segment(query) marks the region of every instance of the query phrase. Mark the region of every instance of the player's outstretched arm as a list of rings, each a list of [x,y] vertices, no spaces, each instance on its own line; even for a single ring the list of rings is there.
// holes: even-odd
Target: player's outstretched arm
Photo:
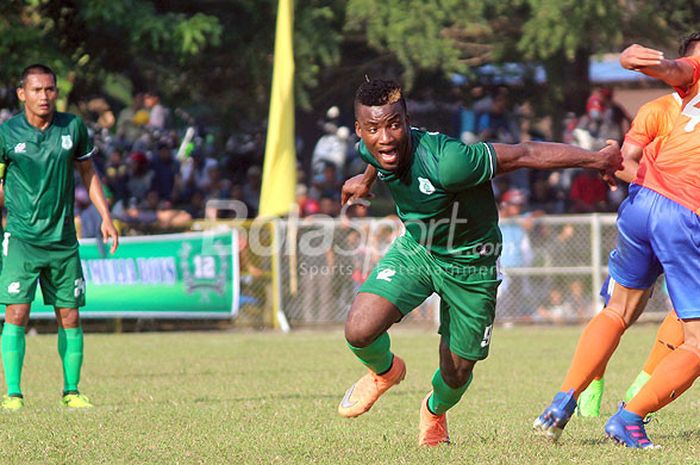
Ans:
[[[119,240],[118,233],[113,223],[108,204],[104,196],[102,185],[94,169],[91,158],[83,161],[76,161],[75,163],[84,184],[88,190],[90,199],[97,209],[102,219],[101,230],[105,244],[111,237],[112,245],[110,249],[110,253],[114,254],[119,244]]]
[[[377,177],[377,171],[375,167],[369,164],[368,164],[364,173],[355,176],[349,179],[343,184],[341,194],[341,201],[344,206],[349,201],[351,202],[360,199],[371,198],[371,189]]]
[[[543,169],[555,169],[575,167],[599,170],[604,179],[611,187],[615,187],[615,172],[623,169],[622,158],[619,146],[616,141],[608,140],[608,145],[599,151],[590,151],[571,145],[558,143],[536,142],[526,142],[518,144],[492,144],[496,152],[498,170],[496,174],[502,174],[522,168]]]
[[[637,71],[654,78],[661,80],[672,87],[681,88],[689,86],[693,83],[694,73],[694,67],[684,59],[671,60],[665,59],[662,51],[640,46],[642,45],[634,44],[625,49],[620,56],[620,62],[623,67],[627,69]]]

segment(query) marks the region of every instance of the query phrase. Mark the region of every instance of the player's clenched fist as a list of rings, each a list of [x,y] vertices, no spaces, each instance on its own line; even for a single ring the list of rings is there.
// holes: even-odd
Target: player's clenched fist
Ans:
[[[634,70],[644,67],[659,65],[664,58],[663,52],[661,51],[645,47],[637,44],[633,44],[625,49],[620,56],[620,62],[623,67],[627,69]]]
[[[623,159],[619,144],[616,140],[607,140],[607,145],[598,152],[601,154],[601,162],[600,171],[603,179],[614,191],[616,188],[615,172],[623,169]]]

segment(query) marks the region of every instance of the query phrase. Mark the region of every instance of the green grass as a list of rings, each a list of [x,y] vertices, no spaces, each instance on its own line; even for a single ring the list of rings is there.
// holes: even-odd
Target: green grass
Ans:
[[[339,418],[335,409],[344,391],[364,371],[344,346],[341,332],[255,333],[196,333],[87,335],[86,357],[81,388],[98,406],[90,411],[66,411],[59,406],[61,378],[54,336],[28,337],[23,386],[28,407],[17,413],[0,412],[0,464],[196,464],[295,464],[316,463],[339,464],[537,464],[700,463],[700,427],[698,390],[692,390],[662,412],[648,428],[653,439],[666,447],[658,451],[634,451],[615,446],[602,437],[605,418],[572,420],[557,447],[531,434],[530,425],[551,398],[563,376],[581,327],[496,329],[490,358],[477,366],[474,381],[461,403],[450,412],[449,420],[453,446],[426,450],[416,446],[419,403],[427,391],[437,360],[437,336],[430,331],[399,329],[392,336],[394,349],[403,356],[409,369],[406,380],[383,397],[368,414],[353,420]],[[610,365],[603,414],[609,415],[638,371],[654,336],[655,326],[646,326],[629,331]]]

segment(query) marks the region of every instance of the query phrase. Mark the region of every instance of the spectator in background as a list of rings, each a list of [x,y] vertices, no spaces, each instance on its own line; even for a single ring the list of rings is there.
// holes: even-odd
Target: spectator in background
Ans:
[[[123,163],[121,150],[117,149],[113,149],[110,153],[109,158],[105,166],[105,183],[106,185],[112,193],[115,201],[124,200],[128,200],[129,194],[127,183],[128,183],[128,169],[127,164]]]
[[[196,190],[207,191],[210,181],[208,171],[219,163],[213,158],[205,157],[200,150],[195,150],[190,157],[181,164],[180,173],[183,185],[184,195],[186,197],[188,193]]]
[[[513,308],[515,315],[528,316],[531,310],[527,308],[527,296],[531,294],[529,280],[527,276],[516,277],[509,274],[509,269],[530,266],[534,257],[527,229],[527,223],[520,222],[522,209],[526,201],[524,193],[516,189],[509,189],[502,197],[499,210],[499,215],[502,220],[509,220],[500,223],[503,240],[503,248],[500,260],[504,275],[502,283],[498,290],[498,301]]]
[[[333,199],[338,203],[340,200],[340,193],[342,184],[337,175],[337,169],[335,165],[331,163],[326,163],[323,168],[322,172],[314,177],[312,184],[311,196],[317,199],[328,197]]]
[[[612,139],[617,141],[621,144],[626,130],[629,126],[630,119],[621,107],[612,101],[612,91],[602,92],[598,90],[593,92],[586,102],[586,114],[579,119],[577,126],[573,133],[576,145],[591,150],[598,150],[606,145],[606,140]]]
[[[486,112],[480,115],[478,123],[478,130],[481,140],[510,144],[519,142],[519,128],[517,122],[510,111],[509,90],[505,87],[499,87],[497,90],[490,107]]]
[[[228,199],[232,197],[232,185],[228,177],[223,176],[220,165],[209,167],[208,173],[209,177],[208,198],[215,199]]]
[[[607,198],[607,186],[600,178],[597,172],[590,170],[584,170],[575,177],[571,187],[570,195],[571,205],[571,212],[576,213],[587,213],[608,211]]]
[[[131,142],[135,141],[141,134],[144,128],[148,123],[148,115],[143,107],[144,101],[143,94],[138,93],[133,96],[132,104],[122,109],[117,118],[117,137],[124,139]]]
[[[322,196],[319,202],[319,213],[325,215],[333,217],[337,217],[339,213],[340,207],[339,200],[331,196]]]
[[[572,309],[569,303],[564,300],[562,293],[557,287],[552,287],[549,292],[548,303],[541,305],[537,308],[534,320],[542,322],[549,322],[559,324],[572,319],[573,313]]]
[[[306,185],[302,184],[297,184],[296,191],[296,197],[297,203],[299,207],[299,215],[302,217],[306,217],[320,212],[320,206],[318,201],[308,195],[308,189]]]
[[[243,188],[243,198],[245,202],[251,209],[251,215],[255,216],[259,210],[259,206],[261,190],[261,184],[262,180],[261,177],[262,173],[260,167],[256,165],[249,167],[246,173],[246,179]]]
[[[153,160],[151,165],[153,173],[151,189],[157,191],[162,200],[172,203],[175,198],[175,188],[178,183],[180,170],[179,162],[173,157],[173,153],[171,147],[167,143],[161,142],[158,144],[157,155]]]
[[[150,90],[144,96],[144,106],[149,112],[148,127],[152,129],[163,130],[166,128],[169,115],[169,110],[160,103],[160,96],[158,92],[154,90]]]
[[[205,205],[206,199],[205,194],[199,190],[195,190],[190,193],[189,200],[186,204],[185,211],[194,219],[204,219]]]
[[[323,128],[325,134],[319,138],[314,149],[312,157],[312,173],[316,176],[321,174],[326,165],[331,164],[335,166],[339,179],[344,171],[349,147],[350,130],[345,126],[337,127],[334,123],[326,122]]]
[[[621,145],[625,135],[631,126],[632,119],[625,109],[616,102],[614,100],[614,92],[612,88],[604,87],[599,90],[599,94],[601,97],[606,108],[606,118],[610,120],[615,128],[616,128],[619,135],[616,139]]]
[[[127,186],[130,196],[137,199],[144,199],[151,188],[154,174],[150,168],[147,156],[142,152],[133,152],[129,159],[129,165],[130,171]]]

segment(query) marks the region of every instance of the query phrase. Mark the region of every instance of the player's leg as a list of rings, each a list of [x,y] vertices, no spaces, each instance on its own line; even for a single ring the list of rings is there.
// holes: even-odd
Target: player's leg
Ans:
[[[631,289],[616,283],[609,305],[591,320],[584,330],[578,342],[575,353],[566,376],[558,392],[552,402],[534,422],[533,427],[536,431],[554,441],[558,439],[574,412],[579,394],[589,385],[596,375],[603,371],[618,345],[622,335],[628,326],[635,321],[645,307],[650,293],[649,289]]]
[[[338,408],[339,415],[346,417],[356,417],[368,411],[383,393],[404,379],[406,370],[403,360],[391,352],[388,329],[427,298],[434,291],[425,266],[427,252],[412,242],[411,238],[401,237],[396,240],[387,254],[382,258],[361,288],[352,305],[345,326],[345,334],[347,345],[356,357],[368,368],[369,372],[348,389]]]
[[[579,340],[571,365],[559,391],[551,403],[535,421],[533,425],[536,432],[544,435],[554,441],[558,439],[575,410],[577,397],[586,388],[596,375],[604,371],[609,359],[619,343],[621,337],[627,327],[635,321],[643,310],[651,293],[651,287],[661,272],[661,267],[652,247],[648,225],[651,206],[656,199],[637,188],[632,188],[628,197],[621,206],[618,221],[618,240],[616,248],[609,256],[609,272],[615,282],[610,300],[604,309],[591,320],[584,330]]]
[[[700,373],[700,215],[660,195],[653,193],[657,198],[650,216],[654,250],[663,266],[670,298],[677,314],[683,323],[685,342],[663,359],[653,372],[649,380],[634,398],[608,421],[605,430],[609,437],[629,447],[644,448],[653,446],[644,429],[643,419],[647,414],[657,411],[675,399],[691,386]]]
[[[21,386],[21,377],[25,352],[25,331],[29,316],[31,303],[34,299],[39,271],[45,263],[45,257],[30,244],[11,237],[10,233],[5,233],[2,246],[3,256],[3,267],[0,273],[0,303],[6,304],[5,319],[2,335],[2,356],[3,366],[7,388],[7,394],[2,401],[2,408],[16,410],[23,406]]]
[[[41,282],[44,304],[54,306],[58,326],[57,343],[58,354],[61,360],[63,373],[63,386],[62,405],[73,408],[88,408],[92,406],[87,397],[81,394],[78,388],[84,356],[84,336],[79,315],[79,307],[85,305],[85,285],[76,244],[76,247],[57,248],[46,252],[52,257],[52,264],[41,273]]]
[[[447,411],[458,403],[472,382],[472,373],[474,365],[488,356],[495,313],[496,295],[499,283],[495,263],[482,266],[468,266],[461,270],[455,265],[448,270],[436,269],[435,274],[438,278],[438,292],[441,297],[440,328],[440,366],[432,378],[432,390],[421,403],[419,445],[432,446],[450,442],[447,425]]]
[[[57,347],[63,370],[63,396],[62,401],[64,405],[76,408],[83,408],[92,406],[87,398],[80,394],[78,387],[84,356],[84,337],[77,308],[60,308],[56,307],[55,312],[58,324],[58,336]]]
[[[25,329],[28,322],[30,310],[30,304],[14,304],[12,305],[7,305],[5,313],[5,322],[3,326],[2,337],[2,359],[7,390],[7,393],[2,402],[2,408],[9,410],[16,410],[22,408],[24,405],[21,387],[21,376],[26,347],[25,338]]]
[[[450,351],[448,339],[443,336],[440,343],[440,367],[434,374],[432,380],[432,391],[428,393],[421,404],[419,432],[419,446],[434,446],[450,443],[446,414],[448,410],[459,402],[471,383],[473,367],[477,364],[475,360],[467,360]]]
[[[605,427],[606,435],[617,442],[633,448],[642,448],[653,447],[652,443],[647,436],[644,426],[644,418],[649,414],[657,411],[676,399],[689,388],[700,375],[700,318],[683,320],[684,328],[685,342],[661,361],[652,374],[648,381],[627,405],[621,404],[618,412],[609,419]]]
[[[674,310],[671,310],[667,315],[658,330],[656,336],[656,340],[644,364],[643,368],[634,381],[626,391],[625,400],[628,402],[634,397],[648,380],[655,369],[661,361],[684,342],[683,324],[678,318]]]

